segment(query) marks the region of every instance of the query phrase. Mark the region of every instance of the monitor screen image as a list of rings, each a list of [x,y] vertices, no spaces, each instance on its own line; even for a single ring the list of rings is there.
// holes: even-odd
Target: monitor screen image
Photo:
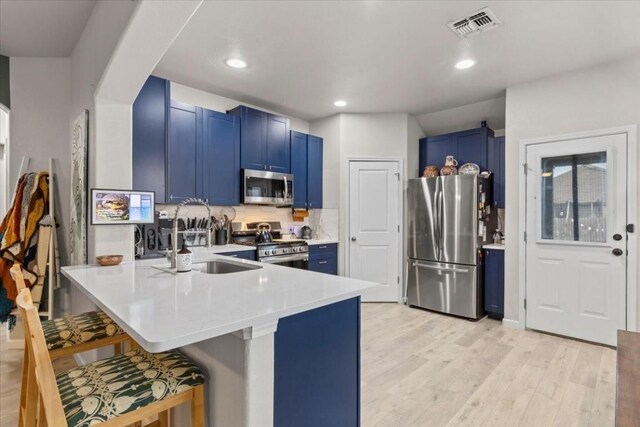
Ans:
[[[155,200],[155,192],[150,192],[123,190],[91,189],[91,206],[90,204],[92,224],[96,225],[109,224],[142,224],[154,222]]]

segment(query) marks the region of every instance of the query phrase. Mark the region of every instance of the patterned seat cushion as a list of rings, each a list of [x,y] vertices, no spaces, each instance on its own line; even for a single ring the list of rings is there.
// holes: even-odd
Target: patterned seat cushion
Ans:
[[[55,319],[42,321],[43,330],[47,346],[50,351],[73,346],[114,336],[120,334],[124,334],[123,330],[108,316],[103,311],[93,311],[73,316],[69,315],[64,317]]]
[[[57,382],[68,425],[80,427],[88,426],[111,419],[167,397],[176,395],[204,383],[204,377],[200,369],[178,351],[152,354],[141,349],[137,349],[123,354],[69,370],[57,376]]]

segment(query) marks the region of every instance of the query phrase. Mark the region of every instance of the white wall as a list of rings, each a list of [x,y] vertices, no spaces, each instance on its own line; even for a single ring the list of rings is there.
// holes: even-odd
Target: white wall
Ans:
[[[347,213],[345,207],[346,166],[349,158],[397,158],[402,160],[404,167],[402,171],[403,189],[406,189],[406,179],[415,177],[407,167],[417,170],[418,166],[417,160],[418,142],[423,133],[416,119],[406,114],[340,114],[310,123],[310,133],[324,138],[324,146],[323,161],[324,165],[323,178],[324,192],[323,208],[338,210],[340,247],[339,270],[342,274],[345,270],[344,229]],[[401,275],[405,267],[401,266]]]
[[[494,130],[504,128],[505,124],[505,107],[506,101],[504,96],[496,98],[449,109],[420,115],[416,117],[426,135],[438,135],[456,131],[480,127],[480,122],[486,119],[488,127]]]
[[[519,229],[519,202],[520,142],[525,139],[594,130],[627,125],[638,125],[640,121],[640,56],[633,59],[552,77],[507,89],[506,113],[506,199],[505,308],[505,319],[519,321],[519,309],[523,297],[518,290],[518,276],[520,255],[518,246],[523,230]],[[629,221],[638,224],[638,217]]]
[[[244,105],[264,111],[283,116],[283,114],[254,105],[190,87],[172,81],[170,86],[171,98],[178,101],[220,112],[225,112],[240,105]],[[296,131],[304,133],[309,133],[309,122],[295,117],[285,116],[290,118],[290,129]]]
[[[57,200],[56,207],[57,219],[60,224],[58,231],[61,261],[64,265],[67,259],[67,245],[66,238],[69,227],[70,198],[70,129],[68,123],[68,114],[70,103],[70,60],[66,58],[23,58],[11,57],[10,62],[10,84],[12,101],[10,117],[10,188],[13,193],[23,155],[31,158],[30,171],[48,171],[48,160],[53,157],[56,180],[55,184]]]

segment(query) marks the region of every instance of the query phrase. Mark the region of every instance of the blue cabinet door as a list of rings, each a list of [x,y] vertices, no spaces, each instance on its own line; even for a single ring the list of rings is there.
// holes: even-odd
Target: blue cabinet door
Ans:
[[[290,149],[289,120],[288,118],[267,114],[266,150],[266,163],[268,171],[283,173],[290,173]]]
[[[267,114],[268,113],[244,106],[238,106],[227,113],[241,117],[241,131],[240,144],[241,168],[245,169],[262,170],[267,170],[266,159]]]
[[[294,178],[294,197],[293,208],[307,208],[307,162],[308,155],[307,144],[307,135],[301,132],[291,131],[291,172]]]
[[[419,157],[420,161],[420,168],[418,176],[422,176],[424,167],[432,165],[442,168],[445,163],[446,156],[451,155],[457,156],[457,147],[454,140],[448,135],[442,135],[440,136],[436,136],[424,138],[421,140]]]
[[[202,193],[202,163],[197,161],[202,160],[201,128],[202,112],[201,108],[172,100],[170,112],[168,152],[168,203],[178,203],[183,199],[191,197],[200,197]]]
[[[317,272],[334,275],[338,275],[337,268],[337,258],[327,258],[321,259],[309,260],[309,270],[312,271]]]
[[[245,259],[255,261],[256,259],[256,251],[254,250],[248,250],[246,251],[241,251],[231,252],[221,253],[221,255],[237,258]]]
[[[360,298],[353,298],[348,300],[280,319],[275,335],[274,388],[274,427],[325,427],[329,426],[356,427],[360,426]]]
[[[203,114],[203,158],[202,162],[204,198],[212,205],[240,205],[240,117],[204,109]]]
[[[133,189],[141,191],[155,191],[155,203],[165,203],[166,191],[166,159],[167,137],[167,123],[169,112],[169,81],[150,75],[133,104],[132,111],[132,141]]]
[[[485,309],[491,317],[502,318],[504,314],[504,251],[500,250],[493,250],[487,249],[485,252],[485,269],[484,273],[485,291]]]
[[[494,176],[494,205],[498,208],[505,208],[505,137],[504,136],[496,138],[496,144],[498,164],[496,176]]]
[[[309,135],[308,138],[308,163],[307,178],[308,182],[307,187],[308,195],[307,193],[308,208],[311,209],[322,208],[323,204],[323,139],[317,136]]]
[[[488,135],[489,129],[485,127],[466,131],[458,132],[453,134],[454,142],[457,148],[457,154],[456,159],[459,164],[458,168],[466,163],[475,163],[479,165],[481,171],[487,169]]]

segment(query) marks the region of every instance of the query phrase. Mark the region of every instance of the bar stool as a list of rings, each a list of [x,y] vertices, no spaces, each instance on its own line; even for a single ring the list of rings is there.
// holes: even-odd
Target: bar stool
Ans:
[[[55,375],[39,317],[29,290],[24,289],[19,292],[16,302],[25,327],[25,345],[30,360],[27,383],[31,386],[25,390],[27,405],[20,413],[20,426],[32,426],[24,423],[25,411],[35,413],[39,405],[38,425],[81,427],[98,425],[106,427],[124,427],[158,413],[159,421],[155,424],[166,425],[169,409],[185,402],[191,402],[191,427],[204,427],[204,376],[200,370],[177,350],[154,354],[147,352],[140,348]]]
[[[60,318],[41,321],[47,346],[52,360],[82,352],[91,350],[110,345],[114,345],[116,355],[122,351],[122,343],[131,339],[119,326],[102,311],[98,310],[75,315],[71,315]],[[20,265],[16,263],[12,267],[10,271],[16,285],[18,293],[23,289],[27,289],[20,269]],[[16,272],[20,272],[19,278]]]

